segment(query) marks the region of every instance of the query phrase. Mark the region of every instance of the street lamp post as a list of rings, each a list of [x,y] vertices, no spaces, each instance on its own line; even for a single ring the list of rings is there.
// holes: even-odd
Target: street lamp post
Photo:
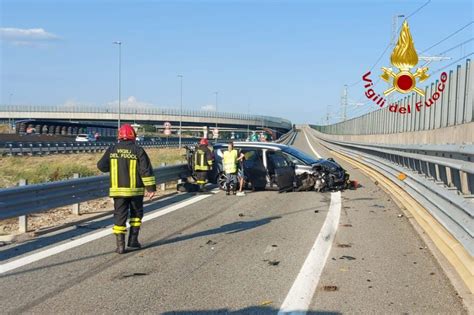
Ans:
[[[216,131],[218,131],[218,116],[217,118],[218,114],[218,91],[217,91],[213,93],[215,94],[215,100],[216,116]],[[217,132],[216,139],[216,144],[218,139],[218,134]]]
[[[121,123],[121,48],[122,42],[120,41],[115,41],[112,43],[118,45],[119,49],[118,62],[118,106],[118,129],[120,129]]]
[[[180,78],[180,115],[179,134],[179,146],[180,150],[182,146],[182,113],[183,107],[182,109],[183,103],[182,104],[183,96],[183,74],[182,76],[181,74],[177,76]]]
[[[9,115],[8,123],[9,129],[8,128],[9,132],[8,130],[9,133],[12,131],[11,118]],[[9,106],[11,107],[12,105],[12,99],[13,93],[9,93]],[[10,111],[13,111],[12,108],[10,108]]]

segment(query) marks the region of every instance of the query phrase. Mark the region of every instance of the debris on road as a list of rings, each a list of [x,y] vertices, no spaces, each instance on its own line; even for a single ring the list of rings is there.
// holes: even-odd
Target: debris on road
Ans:
[[[217,243],[217,242],[210,240],[209,240],[205,243],[208,245],[216,245]]]
[[[352,227],[352,225],[350,224],[342,224],[339,226],[346,227]]]
[[[344,255],[339,258],[340,259],[344,259],[352,261],[350,260],[356,260],[356,258],[352,256]]]
[[[375,181],[374,184],[377,185],[380,183],[377,181]]]
[[[268,263],[268,265],[273,266],[278,266],[280,263],[280,261],[275,260],[271,260],[265,259],[263,261]]]
[[[325,285],[324,287],[323,285],[323,290],[329,292],[331,292],[338,291],[338,287],[334,285]]]
[[[404,215],[403,214],[399,214],[398,217],[398,218],[402,218]]]
[[[374,203],[371,207],[381,208],[385,208],[386,207],[381,205],[375,204]]]
[[[343,244],[339,243],[338,242],[337,247],[342,248],[350,248],[351,246],[351,244]]]
[[[126,274],[121,276],[121,278],[126,278],[138,276],[147,276],[148,274],[149,273],[138,272],[134,272],[136,273]]]
[[[262,306],[264,306],[269,305],[273,303],[273,301],[268,300],[267,301],[263,301],[263,302],[259,304]]]
[[[243,213],[239,213],[238,216],[240,217],[244,217],[244,214]]]

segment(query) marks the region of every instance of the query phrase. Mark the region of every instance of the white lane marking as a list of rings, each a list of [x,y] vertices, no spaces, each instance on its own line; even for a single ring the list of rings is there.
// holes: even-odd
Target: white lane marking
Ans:
[[[306,314],[317,286],[327,259],[329,255],[339,222],[341,207],[341,196],[340,192],[331,193],[331,201],[328,214],[318,236],[293,284],[278,313],[279,315],[288,314]]]
[[[65,251],[79,246],[106,236],[112,234],[111,226],[109,226],[103,230],[96,232],[72,241],[52,247],[36,253],[0,265],[0,274],[2,274],[40,260]],[[155,211],[143,217],[142,222],[145,222],[154,219],[185,207],[200,201],[212,195],[200,195],[190,199],[165,208],[162,210]],[[211,192],[216,193],[216,190]]]
[[[331,249],[334,238],[339,224],[341,208],[341,192],[331,193],[331,200],[328,213],[324,223],[304,263],[282,305],[281,305],[278,315],[289,314],[306,314],[309,307]],[[303,133],[310,148],[317,157],[321,158],[309,141],[305,131]]]
[[[307,135],[305,130],[303,130],[303,133],[310,148],[316,156],[317,158],[321,158],[321,157],[313,147],[310,142]]]

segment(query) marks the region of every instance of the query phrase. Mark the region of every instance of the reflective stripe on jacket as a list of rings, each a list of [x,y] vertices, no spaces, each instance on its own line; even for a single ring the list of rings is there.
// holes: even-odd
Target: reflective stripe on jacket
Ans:
[[[194,153],[194,170],[199,171],[208,171],[212,165],[213,164],[212,157],[212,153],[207,146],[201,145],[196,148],[196,150]]]
[[[149,158],[143,148],[137,145],[132,141],[121,141],[121,142],[108,148],[96,166],[103,172],[110,172],[110,182],[109,197],[131,197],[144,195],[145,189],[148,191],[156,191],[156,182],[151,163]]]
[[[232,151],[225,151],[223,155],[223,165],[225,173],[229,174],[236,173],[237,171],[237,162],[238,154],[237,150],[233,149]]]

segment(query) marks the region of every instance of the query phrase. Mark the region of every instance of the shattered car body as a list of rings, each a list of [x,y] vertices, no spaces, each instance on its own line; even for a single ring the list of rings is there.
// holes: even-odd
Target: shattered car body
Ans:
[[[245,184],[247,189],[259,190],[270,189],[282,191],[299,191],[314,190],[318,191],[337,190],[342,190],[348,188],[349,182],[349,174],[338,164],[332,159],[317,159],[293,147],[281,144],[273,143],[235,142],[233,147],[245,155],[243,166],[246,179]],[[223,143],[218,143],[213,145],[212,150],[214,154],[215,161],[212,168],[209,172],[208,177],[209,181],[213,183],[218,184],[221,189],[225,189],[225,176],[222,162],[223,154],[227,149],[227,144]],[[193,157],[194,147],[187,147],[188,164],[190,169],[193,170]]]

